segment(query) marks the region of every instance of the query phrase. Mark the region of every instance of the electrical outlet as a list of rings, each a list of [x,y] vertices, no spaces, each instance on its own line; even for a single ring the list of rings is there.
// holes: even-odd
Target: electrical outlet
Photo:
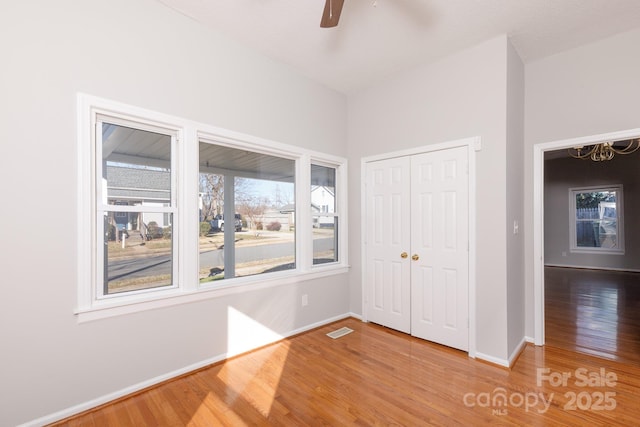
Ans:
[[[301,303],[303,307],[307,306],[308,304],[308,296],[309,295],[305,294],[303,296],[302,294],[302,299]]]

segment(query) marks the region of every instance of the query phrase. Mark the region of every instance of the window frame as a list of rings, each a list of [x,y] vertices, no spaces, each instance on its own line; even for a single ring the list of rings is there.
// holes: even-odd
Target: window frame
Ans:
[[[301,167],[302,156],[294,151],[292,151],[287,147],[283,146],[278,150],[274,149],[273,143],[262,145],[257,144],[247,140],[235,139],[230,139],[220,134],[202,130],[197,133],[197,137],[198,151],[200,143],[210,144],[277,157],[294,161],[294,188],[296,204],[296,212],[294,213],[297,222],[298,214],[298,205],[299,189],[298,180]],[[201,283],[198,279],[198,288],[207,290],[208,289],[212,290],[226,288],[253,282],[274,276],[287,276],[295,272],[300,270],[301,261],[300,257],[305,250],[298,245],[299,235],[296,227],[294,239],[295,241],[295,248],[294,252],[296,268],[287,270],[280,272],[262,273],[257,275],[235,277],[215,282]],[[195,166],[199,174],[199,159]],[[198,262],[198,272],[200,267]],[[233,175],[234,178],[239,175]]]
[[[570,243],[570,253],[614,255],[625,255],[624,234],[624,207],[623,184],[613,184],[611,185],[606,185],[582,187],[575,187],[569,188],[569,219],[570,231],[569,235]],[[576,195],[580,193],[610,192],[616,191],[616,234],[617,248],[613,249],[609,248],[577,246],[577,225],[578,223],[577,216]]]
[[[315,165],[335,169],[334,205],[333,212],[324,211],[322,208],[320,212],[315,213],[311,207],[311,196],[308,205],[310,207],[311,223],[309,224],[312,238],[314,218],[330,217],[334,218],[334,224],[337,223],[337,227],[334,228],[334,238],[336,238],[336,244],[337,260],[331,262],[314,264],[313,251],[312,247],[312,268],[321,268],[328,265],[336,264],[340,264],[343,256],[343,251],[346,247],[346,242],[342,240],[343,216],[342,212],[347,200],[342,197],[343,190],[340,184],[346,166],[326,161],[326,160],[315,158],[311,158],[310,162],[311,166]],[[311,183],[309,183],[309,195],[311,192]]]
[[[348,272],[347,246],[346,177],[347,159],[232,131],[85,94],[79,93],[77,99],[77,146],[78,205],[77,212],[78,287],[76,308],[77,320],[81,322],[218,297],[304,281]],[[102,153],[96,153],[96,135],[99,116],[122,121],[138,129],[156,131],[160,129],[175,133],[175,150],[172,154],[172,196],[176,204],[172,222],[174,269],[171,287],[160,287],[101,296],[98,291],[100,271],[96,245],[100,240],[97,235],[99,215],[96,200],[98,193],[95,161]],[[198,152],[201,140],[295,160],[296,236],[296,269],[230,279],[214,285],[200,285],[198,277],[199,259]],[[313,251],[311,235],[311,211],[299,207],[310,206],[310,172],[312,164],[325,164],[336,168],[336,193],[340,194],[336,203],[340,208],[339,262],[313,265]]]
[[[166,127],[147,119],[114,117],[102,111],[96,110],[93,120],[92,127],[95,131],[91,142],[91,146],[94,153],[93,175],[95,180],[95,192],[93,205],[95,210],[96,220],[96,231],[92,236],[96,249],[104,246],[104,233],[98,233],[100,223],[106,213],[113,212],[117,218],[120,213],[128,216],[132,213],[156,213],[164,215],[172,215],[171,264],[171,285],[128,291],[124,293],[107,293],[104,281],[104,258],[97,255],[97,262],[93,268],[95,275],[94,297],[97,302],[112,299],[122,299],[126,296],[132,296],[165,291],[169,291],[177,287],[179,270],[178,259],[179,252],[173,224],[179,221],[180,217],[176,197],[178,185],[176,161],[180,136],[180,130],[175,126]],[[99,177],[103,175],[103,155],[95,151],[98,146],[102,147],[102,127],[104,123],[165,135],[170,138],[170,149],[171,153],[170,168],[170,201],[162,206],[149,206],[122,204],[116,203],[112,205],[100,201],[107,200],[108,195],[98,181]]]

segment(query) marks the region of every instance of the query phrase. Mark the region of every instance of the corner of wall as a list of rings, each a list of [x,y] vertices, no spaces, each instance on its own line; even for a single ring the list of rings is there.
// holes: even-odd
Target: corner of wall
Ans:
[[[506,148],[507,162],[506,172],[507,246],[507,337],[508,341],[507,350],[510,356],[521,347],[525,333],[525,292],[524,259],[524,159],[524,65],[519,55],[511,43],[507,41],[507,144]]]

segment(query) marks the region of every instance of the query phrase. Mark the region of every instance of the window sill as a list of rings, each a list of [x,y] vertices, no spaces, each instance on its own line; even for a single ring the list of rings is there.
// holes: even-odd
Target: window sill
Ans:
[[[195,290],[176,289],[160,293],[139,295],[133,298],[122,299],[118,300],[99,301],[90,307],[77,309],[75,313],[78,323],[83,323],[106,318],[199,301],[280,286],[293,284],[325,277],[347,273],[349,269],[349,265],[337,264],[303,273],[297,272],[287,272],[267,278],[260,277],[260,281],[256,281],[254,277],[237,279],[232,281],[228,284],[203,286]]]
[[[571,248],[569,253],[576,254],[581,254],[602,255],[625,255],[625,250],[615,250],[597,249]]]

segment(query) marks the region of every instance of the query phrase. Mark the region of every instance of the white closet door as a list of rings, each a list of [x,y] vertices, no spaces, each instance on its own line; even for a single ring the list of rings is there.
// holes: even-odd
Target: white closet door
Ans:
[[[467,152],[466,146],[412,156],[411,163],[411,255],[413,259],[411,263],[411,333],[415,336],[462,350],[468,351],[468,315],[469,311],[468,288],[469,249],[468,245],[469,187]]]
[[[366,243],[365,267],[365,278],[367,320],[407,333],[411,331],[410,258],[410,158],[404,157],[368,163],[366,167],[366,205],[363,214],[366,222],[364,239]],[[403,252],[407,257],[402,257]]]

